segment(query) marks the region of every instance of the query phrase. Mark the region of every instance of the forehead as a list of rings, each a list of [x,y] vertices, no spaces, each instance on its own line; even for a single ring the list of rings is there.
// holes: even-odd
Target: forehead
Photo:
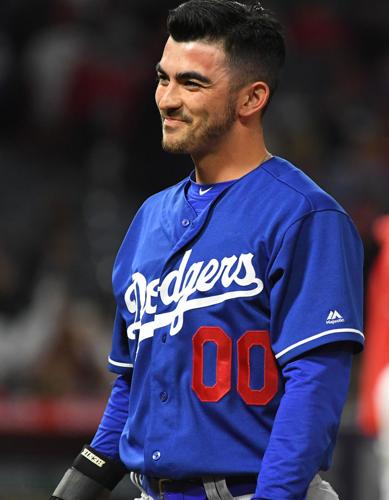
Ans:
[[[169,73],[178,73],[190,71],[196,71],[209,76],[223,72],[227,70],[226,56],[221,42],[192,41],[188,42],[178,42],[169,37],[164,48],[160,64],[163,69]]]

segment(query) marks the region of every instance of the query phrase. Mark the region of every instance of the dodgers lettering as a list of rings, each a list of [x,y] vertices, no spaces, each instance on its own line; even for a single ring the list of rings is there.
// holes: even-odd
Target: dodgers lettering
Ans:
[[[174,270],[167,274],[160,285],[160,279],[155,279],[148,283],[147,278],[138,272],[132,276],[133,281],[126,291],[124,298],[129,312],[135,315],[135,320],[126,331],[130,340],[136,339],[135,331],[141,330],[139,342],[153,334],[154,329],[164,326],[170,326],[170,335],[175,335],[181,331],[183,325],[184,313],[193,309],[205,308],[228,300],[258,295],[263,289],[263,283],[257,276],[252,262],[254,255],[250,253],[225,257],[220,261],[215,258],[206,263],[202,261],[193,263],[187,269],[192,250],[188,250],[184,255],[178,270]],[[167,315],[156,315],[158,295],[164,305],[176,304],[175,310]],[[209,293],[201,298],[188,299],[198,292],[211,292],[218,280],[226,291],[220,294]],[[142,319],[145,313],[154,316],[153,324],[143,325],[143,330],[149,333],[142,333]],[[228,291],[232,284],[239,285],[239,290]]]

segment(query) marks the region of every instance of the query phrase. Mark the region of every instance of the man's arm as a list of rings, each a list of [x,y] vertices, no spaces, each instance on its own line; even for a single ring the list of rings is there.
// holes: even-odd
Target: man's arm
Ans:
[[[128,410],[131,379],[131,375],[128,373],[123,375],[118,376],[113,385],[112,392],[97,431],[91,443],[91,447],[109,457],[115,460],[119,461],[119,440],[128,416]]]
[[[257,488],[254,498],[258,500],[305,500],[308,485],[321,468],[328,468],[335,442],[342,411],[347,395],[350,377],[352,353],[353,346],[348,343],[335,343],[314,349],[300,358],[286,364],[282,370],[285,381],[285,392],[278,410],[267,449],[264,456],[259,476]]]
[[[67,470],[53,494],[52,499],[71,500],[75,498],[82,500],[95,500],[108,491],[113,489],[125,474],[126,470],[119,457],[119,440],[127,419],[131,377],[129,373],[117,377],[113,385],[110,397],[99,426],[90,446],[85,446],[75,460],[71,468]]]

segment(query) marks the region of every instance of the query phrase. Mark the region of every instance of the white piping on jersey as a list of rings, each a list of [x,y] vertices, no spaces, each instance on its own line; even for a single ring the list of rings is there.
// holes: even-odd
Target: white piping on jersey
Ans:
[[[111,359],[113,358],[108,357],[108,359],[109,363],[115,366],[123,367],[128,368],[132,368],[133,366],[133,364],[129,363],[118,362]]]
[[[127,333],[129,340],[135,340],[139,331],[138,343],[153,336],[155,329],[170,326],[170,335],[175,335],[180,332],[183,326],[184,313],[190,310],[204,308],[221,303],[225,301],[242,297],[252,297],[261,293],[264,287],[263,283],[256,275],[256,271],[252,262],[254,255],[250,253],[225,257],[220,260],[214,258],[207,262],[203,261],[195,262],[188,266],[189,258],[193,250],[188,250],[183,257],[178,269],[173,270],[165,276],[161,283],[158,278],[148,283],[146,277],[138,272],[132,275],[133,280],[125,294],[125,301],[129,312],[135,315],[134,322],[128,326]],[[158,297],[164,305],[177,304],[173,311],[157,314],[157,306],[154,302]],[[233,284],[237,285],[239,289],[215,295],[211,292],[217,281],[227,290]],[[196,292],[209,292],[206,296],[198,298],[188,299]],[[148,322],[142,323],[142,319],[145,313],[154,317]]]
[[[329,330],[319,333],[307,338],[293,344],[275,355],[275,358],[278,359],[288,352],[299,346],[307,343],[322,337],[325,336],[337,333],[344,333],[348,332],[355,333],[365,338],[363,333],[359,330],[348,328],[344,328],[340,329],[335,329]]]

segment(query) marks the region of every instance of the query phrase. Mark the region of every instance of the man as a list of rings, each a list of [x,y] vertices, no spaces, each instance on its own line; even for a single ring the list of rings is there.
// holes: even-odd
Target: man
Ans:
[[[103,487],[111,489],[128,469],[147,497],[217,499],[247,496],[262,500],[326,499],[339,497],[316,473],[329,467],[349,381],[352,353],[362,346],[362,248],[357,232],[345,211],[297,168],[266,150],[261,119],[276,87],[285,52],[279,24],[258,4],[249,6],[230,0],[191,0],[172,11],[168,19],[169,36],[157,69],[156,102],[162,118],[163,148],[169,152],[190,154],[196,168],[189,178],[147,200],[134,219],[118,253],[113,272],[113,284],[117,305],[112,351],[109,358],[110,369],[119,374],[99,428],[89,448],[85,447],[53,495],[64,500],[95,498]]]

